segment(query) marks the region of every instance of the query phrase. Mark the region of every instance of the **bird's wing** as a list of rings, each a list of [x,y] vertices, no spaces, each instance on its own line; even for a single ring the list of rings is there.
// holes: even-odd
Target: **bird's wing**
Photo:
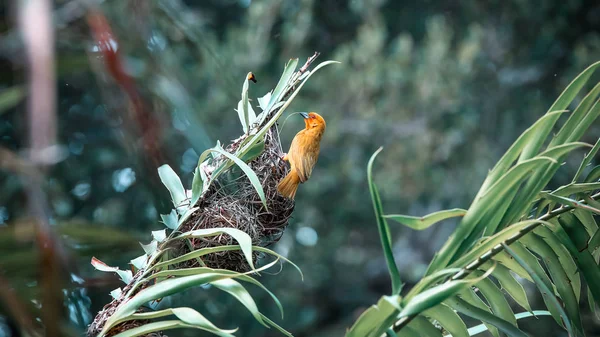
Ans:
[[[301,158],[302,164],[300,167],[303,169],[298,169],[298,174],[300,178],[301,182],[308,180],[317,161],[319,149],[318,146],[316,149],[312,149],[312,151],[309,151]]]
[[[294,138],[290,147],[290,151],[289,155],[291,165],[295,168],[301,182],[305,182],[310,176],[314,166],[316,164],[319,152],[319,144],[312,139],[311,134],[305,133],[303,129]]]

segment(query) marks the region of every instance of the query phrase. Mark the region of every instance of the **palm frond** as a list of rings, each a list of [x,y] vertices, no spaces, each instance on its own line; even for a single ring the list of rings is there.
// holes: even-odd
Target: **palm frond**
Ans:
[[[600,61],[589,67],[573,80],[547,112],[518,138],[489,173],[466,213],[455,210],[440,211],[421,217],[385,214],[374,185],[371,190],[375,205],[380,231],[389,233],[388,224],[379,219],[391,219],[414,229],[422,229],[452,216],[463,216],[457,228],[434,257],[423,279],[404,295],[396,293],[394,308],[377,319],[378,324],[388,324],[392,318],[394,325],[382,327],[377,325],[367,316],[361,316],[349,330],[348,337],[355,331],[363,331],[365,336],[379,337],[389,328],[396,332],[410,336],[412,330],[431,331],[428,335],[439,336],[449,332],[453,336],[469,336],[489,329],[492,335],[527,336],[519,327],[517,319],[533,316],[532,310],[521,282],[533,282],[540,292],[546,307],[542,315],[550,315],[573,336],[585,336],[585,328],[582,324],[580,308],[584,289],[593,307],[600,299],[600,266],[600,236],[595,216],[600,213],[600,203],[595,200],[600,197],[600,167],[593,168],[582,183],[578,182],[600,148],[600,140],[593,146],[579,141],[600,113],[600,83],[596,84],[557,131],[553,132],[558,122],[600,65]],[[543,191],[569,154],[583,147],[590,147],[571,183],[551,191]],[[528,311],[527,315],[515,314],[509,303],[509,297]],[[470,317],[484,323],[477,328],[467,329],[463,317]],[[389,237],[381,236],[386,255],[391,251]],[[369,164],[368,179],[372,182],[372,160]],[[436,329],[438,323],[444,330]]]

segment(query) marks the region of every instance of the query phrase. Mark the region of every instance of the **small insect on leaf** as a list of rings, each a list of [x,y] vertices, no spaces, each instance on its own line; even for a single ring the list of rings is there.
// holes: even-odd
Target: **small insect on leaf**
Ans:
[[[253,82],[253,83],[257,83],[257,80],[255,75],[251,72],[249,72],[247,76],[247,79]]]

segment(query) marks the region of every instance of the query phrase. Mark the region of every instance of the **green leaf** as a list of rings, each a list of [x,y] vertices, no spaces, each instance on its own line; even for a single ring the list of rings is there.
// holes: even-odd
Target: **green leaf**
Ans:
[[[449,269],[444,269],[427,276],[423,277],[409,292],[405,297],[405,301],[411,300],[414,296],[418,294],[440,280],[451,274],[456,274],[462,270],[459,268],[447,268]]]
[[[551,225],[550,223],[539,220],[528,220],[516,223],[506,228],[494,235],[488,238],[479,245],[475,247],[465,254],[461,256],[458,260],[452,263],[450,267],[462,267],[475,260],[496,246],[502,243],[528,226],[533,225],[546,224]]]
[[[158,242],[162,242],[166,237],[166,230],[164,229],[160,230],[150,232],[152,233],[152,238]]]
[[[92,257],[91,262],[92,266],[97,270],[105,272],[113,272],[117,273],[122,281],[127,284],[131,281],[132,277],[133,276],[131,271],[129,270],[122,270],[117,267],[112,267],[105,264],[105,263],[94,257]]]
[[[254,267],[252,253],[252,240],[248,234],[240,230],[232,228],[212,228],[208,229],[199,229],[183,233],[175,238],[168,241],[179,240],[187,238],[201,238],[225,234],[229,235],[237,241],[245,257],[251,268],[251,269],[255,269]]]
[[[176,229],[178,226],[178,217],[177,213],[175,209],[173,209],[169,214],[165,215],[161,214],[161,218],[163,223],[170,229]]]
[[[577,264],[579,271],[584,277],[588,285],[596,285],[600,284],[600,268],[592,255],[588,249],[588,245],[589,237],[584,227],[575,216],[569,213],[565,213],[560,216],[558,220],[561,226],[556,229],[555,233],[561,242],[570,252]],[[589,286],[596,302],[600,301],[600,287],[594,286]]]
[[[573,327],[579,334],[583,333],[582,323],[579,311],[579,305],[569,278],[556,254],[548,244],[536,234],[530,234],[521,238],[520,242],[524,244],[528,249],[538,254],[542,259],[546,267],[556,289],[564,305],[565,311]]]
[[[182,215],[177,224],[176,228],[179,228],[186,220],[190,218],[193,213],[199,209],[199,207],[194,207],[187,209],[183,215]]]
[[[563,186],[550,193],[545,192],[541,192],[541,194],[550,194],[560,196],[568,196],[572,194],[580,193],[589,192],[600,189],[600,182],[596,182],[594,183],[584,183],[576,184],[574,183]]]
[[[255,172],[241,159],[219,147],[217,147],[210,150],[220,153],[232,161],[242,169],[257,192],[265,209],[267,209],[267,204],[266,199],[263,188],[259,179]]]
[[[270,111],[272,106],[283,98],[282,96],[284,95],[286,87],[287,87],[296,69],[298,63],[298,59],[297,58],[289,60],[286,65],[283,72],[281,77],[270,98],[269,102],[267,106],[266,111]]]
[[[600,320],[600,309],[597,308],[597,305],[592,293],[589,287],[587,290],[587,297],[590,309],[594,316],[597,320]]]
[[[593,213],[582,209],[574,209],[572,212],[577,218],[584,226],[589,236],[593,236],[597,231],[599,227],[594,218]],[[590,205],[597,209],[599,205]],[[591,247],[589,251],[592,251]]]
[[[261,316],[263,320],[283,334],[288,337],[293,337],[293,335],[289,332],[284,329],[273,321],[263,314],[261,312]]]
[[[393,324],[399,311],[398,303],[400,299],[400,297],[396,295],[392,296],[385,296],[381,297],[377,304],[370,307],[362,313],[345,335],[347,337],[366,337],[375,336],[379,337],[384,332]]]
[[[587,183],[596,182],[600,179],[600,165],[598,165],[593,168],[587,176],[584,181],[585,182]]]
[[[128,319],[139,308],[143,305],[151,301],[177,293],[189,288],[222,279],[235,277],[233,275],[216,272],[209,273],[164,280],[141,290],[127,301],[118,306],[116,310],[108,320],[100,334],[102,336],[115,325]]]
[[[553,120],[554,120],[567,111],[564,110],[560,111],[555,111],[547,113],[536,121],[533,125],[523,132],[502,157],[490,172],[479,191],[478,195],[482,194],[505,173],[521,153],[524,148],[546,123]]]
[[[566,247],[563,246],[559,240],[550,229],[540,226],[533,231],[542,238],[555,253],[562,267],[568,278],[568,282],[571,286],[576,298],[576,302],[578,303],[580,299],[581,289],[581,280],[577,266]]]
[[[264,141],[259,141],[248,149],[248,151],[243,154],[240,158],[241,160],[245,162],[249,162],[255,159],[261,155],[264,151],[265,147],[265,145]]]
[[[0,94],[0,115],[7,111],[11,108],[17,105],[25,96],[25,92],[22,86],[16,86],[3,90]]]
[[[585,116],[594,102],[596,98],[600,92],[600,82],[586,95],[578,106],[569,117],[566,122],[557,134],[553,138],[547,148],[551,148],[559,144],[567,142],[571,139],[574,132],[579,124]]]
[[[175,207],[181,206],[182,202],[186,200],[186,193],[180,179],[177,175],[169,165],[165,164],[158,168],[158,173],[160,178],[162,182],[169,191],[171,196],[172,201]]]
[[[561,204],[590,211],[596,213],[596,214],[600,214],[600,210],[595,208],[594,207],[578,201],[569,198],[556,195],[549,193],[540,193],[541,196],[548,199]]]
[[[503,332],[512,337],[528,337],[525,333],[520,330],[514,325],[489,312],[468,303],[456,296],[448,300],[452,307],[456,309],[460,312],[466,315],[486,323],[493,325]]]
[[[415,318],[406,326],[412,328],[417,331],[421,332],[421,335],[429,337],[441,337],[443,336],[440,330],[434,326],[431,322],[424,317],[420,315],[415,317]]]
[[[502,251],[494,256],[493,260],[497,261],[499,264],[505,267],[520,277],[525,279],[533,283],[533,281],[530,276],[521,265],[516,262],[513,257],[506,253],[507,252]],[[490,267],[488,265],[485,270],[486,270]]]
[[[138,270],[142,269],[147,265],[148,257],[146,254],[144,254],[130,261],[131,264]]]
[[[252,123],[254,123],[256,119],[256,115],[251,106],[248,99],[248,78],[251,73],[248,73],[244,81],[242,91],[242,99],[239,101],[237,110],[240,121],[243,128],[244,133],[248,132]]]
[[[194,206],[199,200],[201,197],[204,189],[203,188],[204,181],[201,174],[199,165],[195,168],[194,173],[192,184],[192,196],[190,204],[190,207]]]
[[[600,105],[597,100],[588,112],[577,126],[571,135],[568,141],[570,141],[581,138],[598,117],[600,113]]]
[[[390,219],[416,230],[422,230],[428,228],[432,225],[443,220],[454,217],[461,217],[465,215],[467,211],[463,209],[451,209],[449,210],[445,210],[432,213],[423,217],[419,217],[403,215],[394,214],[388,215],[384,215],[384,218]]]
[[[156,311],[140,313],[137,313],[131,316],[132,319],[141,320],[148,320],[174,315],[184,323],[187,324],[192,325],[203,330],[213,333],[219,336],[233,337],[232,333],[236,332],[239,329],[233,329],[227,330],[218,328],[201,314],[192,308],[184,307],[180,307],[178,308],[173,308]]]
[[[404,300],[402,302],[402,309],[398,317],[399,318],[418,314],[441,303],[450,297],[454,295],[463,289],[467,288],[471,285],[479,282],[486,278],[493,270],[493,268],[480,277],[474,279],[451,281],[446,282],[423,291],[408,301]]]
[[[120,288],[116,288],[110,292],[110,294],[113,299],[117,299],[121,296],[122,292],[122,289]]]
[[[522,162],[509,170],[501,177],[486,191],[482,195],[478,194],[472,204],[455,231],[436,255],[427,270],[427,274],[445,267],[457,256],[462,256],[464,251],[473,245],[473,238],[469,235],[479,226],[485,226],[485,224],[479,222],[489,210],[489,204],[496,200],[504,198],[507,193],[518,185],[537,168],[543,166],[547,163],[556,162],[553,158],[539,157]],[[457,266],[455,262],[450,267]]]
[[[145,324],[122,332],[113,337],[133,337],[147,335],[153,332],[162,331],[179,328],[196,328],[206,330],[194,325],[186,324],[179,320],[166,320],[164,321],[154,322]],[[234,335],[228,334],[220,334],[220,336],[226,337],[230,337]],[[101,337],[105,335],[101,334],[98,336]]]
[[[271,99],[272,94],[270,90],[269,92],[262,97],[257,98],[259,105],[259,106],[263,111],[267,111],[268,105]]]
[[[420,337],[421,335],[418,331],[409,326],[405,326],[401,331],[399,331],[397,335],[391,328],[387,329],[386,333],[388,337]]]
[[[463,300],[471,305],[487,312],[491,314],[492,312],[490,307],[485,303],[481,297],[476,294],[473,288],[469,287],[469,288],[463,290],[455,297],[459,297]],[[498,328],[487,322],[484,322],[493,337],[500,337],[500,332],[499,334]],[[458,310],[451,301],[445,301],[452,309],[459,311]]]
[[[600,247],[600,230],[596,230],[596,231],[589,241],[588,246],[589,251],[593,252],[594,251]]]
[[[528,302],[527,296],[525,291],[522,285],[511,274],[509,269],[504,266],[499,264],[496,267],[492,273],[492,276],[496,278],[500,284],[503,290],[505,290],[520,306],[529,311],[531,311],[531,308]]]
[[[489,279],[485,278],[478,282],[476,286],[480,291],[485,298],[488,304],[491,308],[493,313],[497,316],[506,321],[517,327],[517,323],[514,314],[509,304],[504,295],[496,285]],[[483,274],[478,271],[473,271],[474,276],[480,276]]]
[[[246,307],[246,308],[253,316],[257,321],[266,327],[269,326],[264,322],[256,304],[252,297],[244,287],[238,282],[232,279],[222,279],[209,283],[217,288],[230,294]]]
[[[279,258],[273,261],[268,263],[253,271],[243,273],[220,269],[214,269],[206,267],[200,267],[177,269],[170,269],[159,271],[143,279],[143,282],[151,281],[153,279],[169,278],[214,273],[226,274],[238,280],[253,284],[258,286],[270,295],[276,304],[283,318],[283,308],[278,298],[261,283],[247,274],[253,273],[257,274],[261,271],[269,269],[279,262]]]
[[[586,69],[571,82],[550,108],[549,111],[558,111],[566,109],[572,102],[594,72],[599,65],[600,67],[600,62],[596,62]],[[536,135],[528,142],[521,155],[521,160],[526,160],[536,155],[545,140],[551,131],[558,117],[547,120]]]
[[[553,308],[557,310],[560,314],[562,321],[570,336],[575,336],[574,331],[572,327],[569,319],[566,313],[551,289],[543,279],[540,275],[544,271],[536,271],[529,265],[514,251],[507,245],[503,244],[505,251],[511,255],[524,269],[526,269],[538,287],[543,293],[547,294],[551,304]],[[557,322],[560,324],[562,323],[559,321]]]
[[[573,178],[572,182],[575,183],[581,175],[582,174],[584,169],[590,164],[592,160],[596,155],[598,151],[600,148],[600,137],[596,142],[591,150],[586,154],[577,171]],[[596,86],[600,88],[600,84]]]
[[[367,178],[376,218],[380,239],[386,260],[392,283],[392,295],[398,295],[402,288],[402,283],[398,269],[393,255],[391,235],[389,227],[384,217],[381,202],[377,188],[373,180],[372,171],[373,163],[376,157],[381,151],[383,148],[380,147],[371,157],[368,163],[367,172]]]
[[[469,335],[466,326],[464,322],[456,312],[444,304],[440,304],[425,311],[423,314],[431,319],[438,321],[441,326],[446,330],[454,337],[468,337]]]
[[[502,220],[502,224],[509,224],[527,215],[533,199],[550,181],[560,167],[560,164],[552,164],[543,166],[532,175],[521,189],[518,195],[512,203]],[[553,159],[558,162],[562,161],[562,157],[578,147],[587,145],[588,144],[575,142],[560,145],[545,151],[539,156],[545,156]]]
[[[151,255],[156,251],[158,247],[158,243],[156,240],[152,240],[149,244],[144,244],[140,243],[141,246],[146,254],[146,255],[150,256]]]
[[[242,248],[238,245],[225,245],[227,246],[222,246],[206,248],[199,249],[185,254],[169,260],[158,263],[153,267],[158,268],[165,266],[176,264],[212,253],[235,250],[239,250]],[[303,279],[303,274],[299,267],[291,261],[283,256],[267,248],[262,247],[258,246],[252,246],[253,250],[269,254],[289,263],[298,271]]]
[[[527,272],[528,278],[532,280],[540,292],[546,307],[552,313],[552,317],[554,318],[558,325],[563,326],[561,312],[554,305],[556,298],[553,291],[548,292],[549,289],[554,289],[551,281],[541,265],[537,257],[526,248],[519,242],[513,242],[510,246],[513,251],[520,257],[521,261],[528,266],[537,276],[544,286],[541,286],[538,282],[534,280],[529,271],[525,269],[521,263],[505,250],[503,251],[507,254]]]
[[[542,316],[550,315],[550,312],[541,310],[536,310],[538,311],[528,312],[524,312],[515,314],[515,318],[518,320],[525,318],[531,317]],[[485,324],[481,324],[476,326],[475,326],[468,329],[468,335],[473,336],[486,331],[488,330]]]

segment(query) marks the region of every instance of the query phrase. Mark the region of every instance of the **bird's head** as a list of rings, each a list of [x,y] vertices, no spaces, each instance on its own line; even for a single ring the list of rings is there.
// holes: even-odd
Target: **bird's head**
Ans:
[[[306,129],[310,129],[315,128],[325,129],[326,125],[326,123],[323,117],[318,114],[314,112],[307,113],[305,112],[301,112],[302,117],[304,118],[305,124]]]

